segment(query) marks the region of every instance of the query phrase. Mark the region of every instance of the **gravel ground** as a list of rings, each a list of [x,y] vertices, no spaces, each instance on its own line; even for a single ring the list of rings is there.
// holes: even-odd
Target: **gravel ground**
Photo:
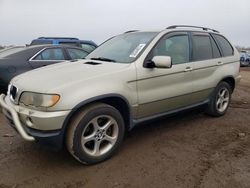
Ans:
[[[66,151],[55,153],[47,150],[38,145],[23,141],[12,129],[8,127],[2,115],[0,113],[0,188],[11,187],[15,188],[24,187],[32,188],[37,187],[73,187],[144,187],[169,187],[174,188],[205,187],[209,188],[218,187],[234,188],[239,187],[250,187],[250,69],[246,68],[241,71],[243,78],[233,96],[233,100],[228,112],[224,117],[218,118],[212,118],[205,115],[198,110],[149,123],[145,125],[137,127],[131,132],[127,136],[121,149],[114,157],[107,161],[97,165],[91,166],[84,166],[75,161]]]

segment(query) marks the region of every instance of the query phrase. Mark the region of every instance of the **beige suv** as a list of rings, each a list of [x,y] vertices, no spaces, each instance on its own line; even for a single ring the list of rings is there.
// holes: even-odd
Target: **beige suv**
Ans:
[[[239,54],[223,35],[216,31],[208,28],[188,26],[172,26],[160,32],[154,31],[145,32],[137,31],[130,31],[112,38],[107,41],[82,60],[53,65],[28,72],[16,77],[10,82],[7,97],[3,93],[0,98],[0,103],[3,108],[3,112],[10,125],[15,128],[25,140],[41,143],[53,149],[60,149],[65,144],[70,153],[81,163],[94,164],[107,159],[112,156],[122,143],[125,132],[140,123],[170,114],[200,106],[205,106],[207,114],[218,117],[224,115],[228,108],[233,90],[240,79],[239,72]]]

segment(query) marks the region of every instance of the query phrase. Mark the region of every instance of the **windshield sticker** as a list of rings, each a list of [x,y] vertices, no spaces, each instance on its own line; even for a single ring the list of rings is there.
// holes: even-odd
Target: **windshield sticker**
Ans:
[[[129,57],[136,58],[138,55],[146,45],[147,44],[139,44],[135,49],[130,55]]]

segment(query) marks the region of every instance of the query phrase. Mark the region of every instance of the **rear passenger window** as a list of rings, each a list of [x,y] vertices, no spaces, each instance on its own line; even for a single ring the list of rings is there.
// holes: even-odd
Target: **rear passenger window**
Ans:
[[[223,55],[224,56],[232,56],[234,53],[233,49],[231,45],[224,37],[219,35],[213,34],[213,35],[218,43],[219,43],[220,48],[222,49]]]
[[[213,57],[216,58],[220,58],[221,56],[220,52],[217,45],[216,44],[213,38],[209,38],[211,39],[213,54]]]
[[[196,61],[206,60],[211,59],[213,58],[213,54],[212,49],[210,38],[208,35],[193,35],[193,60]]]

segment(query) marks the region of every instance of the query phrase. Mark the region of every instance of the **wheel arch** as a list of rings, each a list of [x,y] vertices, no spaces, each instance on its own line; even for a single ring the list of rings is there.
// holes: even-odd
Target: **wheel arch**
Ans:
[[[74,115],[78,113],[80,110],[88,105],[95,103],[104,103],[112,106],[118,110],[121,114],[124,120],[125,125],[125,129],[128,130],[131,128],[132,122],[132,114],[131,107],[127,99],[121,95],[119,94],[104,94],[106,95],[97,96],[83,101],[76,105],[69,114],[66,118],[63,124],[61,135],[64,137],[69,123]]]
[[[235,88],[235,80],[233,76],[226,76],[228,77],[224,77],[220,82],[224,82],[228,83],[231,87],[232,91],[233,92]]]

